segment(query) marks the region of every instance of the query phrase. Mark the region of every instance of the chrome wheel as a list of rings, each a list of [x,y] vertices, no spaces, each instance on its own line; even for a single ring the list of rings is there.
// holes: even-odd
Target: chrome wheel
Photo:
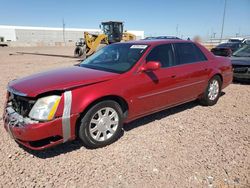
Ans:
[[[90,121],[89,126],[90,134],[93,139],[97,141],[105,141],[112,137],[116,131],[119,123],[119,118],[118,114],[114,109],[109,107],[105,107],[97,111],[93,116]]]
[[[216,99],[219,93],[220,88],[218,80],[211,80],[213,81],[209,84],[208,95],[209,100],[213,101],[214,100]]]

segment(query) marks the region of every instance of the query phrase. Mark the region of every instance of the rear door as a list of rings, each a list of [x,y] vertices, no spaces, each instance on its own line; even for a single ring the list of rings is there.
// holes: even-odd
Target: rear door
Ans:
[[[173,70],[176,74],[176,87],[174,91],[175,93],[175,98],[179,100],[172,100],[176,103],[180,103],[191,100],[197,98],[201,94],[202,94],[204,90],[207,85],[207,80],[209,72],[208,60],[202,52],[194,43],[184,42],[182,43],[177,43],[173,44],[176,58],[176,65]]]

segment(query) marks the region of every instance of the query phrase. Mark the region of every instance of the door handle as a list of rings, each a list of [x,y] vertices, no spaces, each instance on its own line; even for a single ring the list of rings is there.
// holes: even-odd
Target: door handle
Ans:
[[[175,78],[176,76],[177,75],[172,75],[171,78]]]

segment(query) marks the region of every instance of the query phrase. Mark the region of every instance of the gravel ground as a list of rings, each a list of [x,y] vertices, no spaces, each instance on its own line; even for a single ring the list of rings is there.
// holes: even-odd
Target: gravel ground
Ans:
[[[3,127],[2,118],[0,124],[0,187],[106,187],[217,187],[222,188],[227,187],[250,187],[250,96],[250,86],[246,84],[233,84],[224,90],[224,94],[214,107],[203,107],[193,102],[142,118],[126,125],[123,137],[113,144],[104,148],[93,150],[89,150],[82,147],[80,142],[76,141],[64,144],[57,147],[40,152],[32,152],[19,147],[9,136]],[[12,79],[59,67],[71,66],[80,60],[72,57],[74,47],[47,47],[45,48],[0,48],[0,73],[1,78],[0,87],[1,96],[0,103],[4,103],[7,82]],[[0,113],[4,112],[2,104]]]

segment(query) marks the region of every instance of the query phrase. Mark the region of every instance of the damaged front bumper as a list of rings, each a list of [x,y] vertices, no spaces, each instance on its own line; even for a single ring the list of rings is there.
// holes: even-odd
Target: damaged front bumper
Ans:
[[[60,117],[48,122],[41,122],[32,120],[29,118],[25,118],[16,112],[11,106],[7,106],[5,110],[4,117],[3,116],[5,130],[7,130],[11,137],[24,146],[33,150],[42,150],[59,144],[64,142],[63,138],[62,123],[62,118]],[[73,125],[75,125],[78,115],[71,115],[70,118],[71,126],[71,130],[75,130]],[[71,131],[71,135],[69,140],[75,139],[75,131]]]

